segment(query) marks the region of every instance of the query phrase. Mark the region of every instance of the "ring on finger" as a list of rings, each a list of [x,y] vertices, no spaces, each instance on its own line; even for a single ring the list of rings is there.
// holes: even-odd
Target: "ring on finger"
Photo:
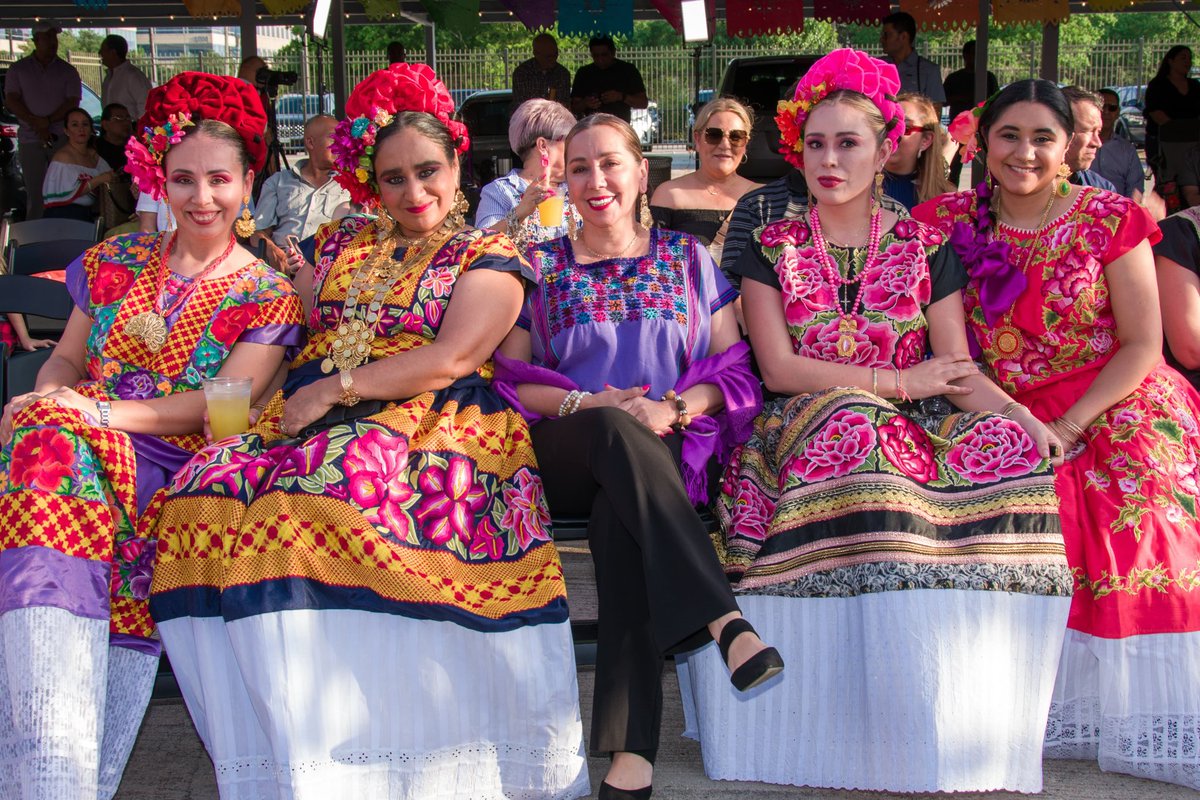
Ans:
[[[1056,457],[1062,454],[1062,450],[1060,445],[1053,443],[1049,445],[1049,453],[1051,457]]]
[[[289,432],[285,422],[282,420],[280,420],[279,425],[279,429],[281,433],[283,433],[285,437],[291,435]]]

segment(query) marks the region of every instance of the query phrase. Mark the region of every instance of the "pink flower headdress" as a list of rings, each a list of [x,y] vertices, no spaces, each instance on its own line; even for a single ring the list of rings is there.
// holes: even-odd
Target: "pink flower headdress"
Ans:
[[[352,202],[366,206],[378,205],[379,191],[372,163],[378,131],[392,122],[396,114],[405,111],[427,112],[445,125],[455,143],[456,153],[466,152],[470,142],[465,125],[452,118],[454,111],[453,99],[443,83],[427,65],[400,63],[374,72],[354,87],[346,105],[347,118],[338,123],[333,136],[334,178],[349,192]]]
[[[985,111],[999,92],[997,92],[972,108],[959,113],[951,122],[948,128],[948,134],[953,141],[964,147],[962,162],[970,162],[982,147],[982,143],[979,131],[979,121]]]
[[[126,170],[142,192],[147,192],[156,200],[163,200],[165,196],[165,176],[162,164],[166,153],[170,146],[177,144],[182,140],[185,128],[195,125],[187,112],[171,114],[163,125],[145,128],[140,138],[132,135],[126,145],[125,152],[127,157]]]
[[[853,49],[843,48],[832,52],[815,62],[799,82],[793,100],[778,102],[776,119],[781,133],[781,152],[787,161],[798,168],[803,168],[803,130],[807,117],[814,107],[834,91],[847,90],[863,94],[878,107],[885,120],[887,137],[895,147],[904,131],[904,111],[895,99],[900,87],[898,72],[895,66]]]

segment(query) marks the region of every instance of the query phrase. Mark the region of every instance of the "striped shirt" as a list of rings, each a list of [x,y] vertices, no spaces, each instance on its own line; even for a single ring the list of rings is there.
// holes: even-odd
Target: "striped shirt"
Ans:
[[[720,269],[734,286],[740,286],[740,277],[733,272],[732,268],[752,238],[753,232],[763,226],[787,217],[799,216],[805,211],[807,204],[807,187],[801,172],[793,170],[783,177],[745,194],[738,202],[730,218],[722,252]]]

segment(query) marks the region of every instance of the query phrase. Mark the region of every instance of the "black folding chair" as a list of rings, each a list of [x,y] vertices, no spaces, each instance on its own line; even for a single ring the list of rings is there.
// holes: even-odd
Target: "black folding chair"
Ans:
[[[83,239],[60,239],[26,244],[11,242],[8,249],[7,258],[10,275],[33,275],[44,272],[64,269],[96,242]]]
[[[65,284],[54,280],[22,275],[0,275],[0,313],[17,313],[65,321],[71,314],[74,306]],[[14,396],[31,391],[35,385],[38,372],[49,357],[53,348],[45,348],[40,350],[9,352],[7,345],[0,344],[0,359],[3,365],[0,371],[0,395],[5,403]]]
[[[6,248],[11,241],[26,245],[42,242],[69,239],[89,240],[93,243],[99,240],[99,229],[97,223],[68,219],[42,219],[8,223],[5,228],[3,242]]]

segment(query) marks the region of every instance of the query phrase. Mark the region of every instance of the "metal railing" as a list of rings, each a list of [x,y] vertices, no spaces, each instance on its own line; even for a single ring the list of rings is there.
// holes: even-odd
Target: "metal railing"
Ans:
[[[782,50],[745,46],[691,49],[675,48],[625,48],[618,56],[639,66],[651,99],[657,103],[661,142],[676,143],[688,141],[689,106],[696,97],[696,90],[717,88],[727,65],[733,58],[785,54]],[[1059,81],[1093,88],[1146,84],[1167,50],[1176,43],[1144,40],[1083,45],[1062,44],[1059,50]],[[530,55],[526,49],[506,48],[495,51],[448,50],[437,53],[437,73],[460,100],[468,91],[510,88],[513,69]],[[158,85],[180,71],[193,70],[235,75],[240,59],[202,53],[176,58],[153,58],[147,53],[131,53],[131,59]],[[989,67],[1001,84],[1039,74],[1041,63],[1040,44],[1013,45],[994,41],[989,44]],[[297,71],[301,77],[296,86],[280,92],[315,94],[319,85],[316,59],[297,53],[272,57],[273,68]],[[386,63],[383,52],[348,52],[343,63],[349,87]],[[104,70],[97,55],[90,53],[63,53],[88,85],[99,90]],[[941,66],[944,75],[962,66],[960,49],[955,47],[923,48],[921,54]],[[573,72],[590,60],[585,52],[563,52],[559,60]],[[323,59],[325,91],[332,91],[333,65],[328,57]]]

